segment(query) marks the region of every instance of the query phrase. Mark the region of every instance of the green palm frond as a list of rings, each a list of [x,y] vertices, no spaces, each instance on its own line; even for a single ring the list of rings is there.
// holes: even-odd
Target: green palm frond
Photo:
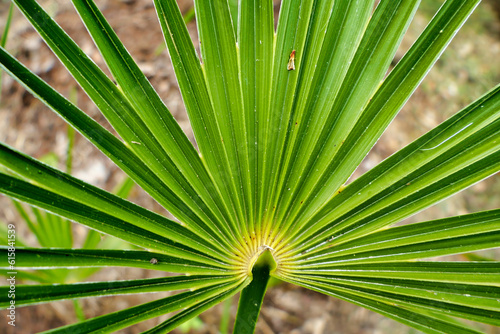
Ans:
[[[16,247],[15,269],[91,268],[117,266],[150,269],[178,274],[164,278],[35,286],[17,285],[15,302],[18,306],[84,297],[171,291],[174,295],[49,331],[56,333],[107,333],[172,312],[178,312],[146,333],[166,333],[223,300],[241,292],[234,333],[253,333],[270,276],[356,304],[428,333],[478,333],[469,322],[459,322],[457,318],[500,326],[500,263],[496,261],[429,261],[433,258],[500,247],[500,209],[400,226],[394,224],[500,171],[500,86],[496,87],[459,112],[350,183],[350,177],[398,113],[476,6],[479,0],[447,0],[401,60],[390,70],[390,65],[420,2],[415,0],[380,1],[374,9],[375,1],[343,0],[283,0],[276,30],[272,0],[194,1],[201,51],[199,57],[175,0],[153,0],[197,144],[193,146],[92,0],[73,0],[74,5],[112,74],[110,79],[34,0],[13,0],[120,136],[114,136],[0,47],[0,66],[91,142],[178,220],[171,220],[35,160],[5,144],[0,144],[0,163],[11,171],[0,175],[0,191],[6,195],[129,242],[142,250],[118,250]],[[0,287],[0,307],[9,307],[8,287]],[[5,257],[13,249],[7,245],[0,248]]]

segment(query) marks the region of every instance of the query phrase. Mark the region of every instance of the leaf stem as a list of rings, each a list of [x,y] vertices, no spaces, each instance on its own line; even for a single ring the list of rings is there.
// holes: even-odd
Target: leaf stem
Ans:
[[[259,257],[252,269],[252,274],[253,278],[251,283],[242,290],[238,306],[238,310],[233,331],[233,333],[244,334],[253,334],[255,330],[256,325],[270,276],[270,274],[276,269],[276,263],[273,258],[270,251],[266,249]]]

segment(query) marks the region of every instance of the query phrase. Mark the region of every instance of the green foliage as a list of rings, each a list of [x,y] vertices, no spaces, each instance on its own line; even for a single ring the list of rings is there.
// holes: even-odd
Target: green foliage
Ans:
[[[20,247],[16,249],[16,267],[32,269],[121,266],[159,270],[180,274],[162,278],[90,283],[16,287],[16,305],[119,294],[176,291],[171,296],[50,331],[57,333],[110,332],[171,312],[178,312],[147,332],[166,333],[218,303],[242,291],[235,329],[239,333],[253,333],[269,276],[357,304],[428,333],[477,333],[476,328],[456,318],[500,326],[500,261],[428,261],[432,258],[500,247],[500,209],[397,227],[396,223],[493,174],[500,170],[500,85],[492,89],[476,101],[349,184],[349,178],[426,75],[455,34],[480,1],[447,0],[409,50],[388,74],[389,67],[420,2],[407,0],[381,1],[373,11],[374,1],[283,0],[276,32],[272,0],[194,1],[201,49],[200,59],[175,0],[153,0],[197,143],[195,149],[98,9],[91,0],[72,0],[114,78],[108,78],[34,0],[13,0],[118,133],[116,137],[0,48],[0,62],[4,69],[102,151],[180,222],[173,221],[46,165],[0,143],[0,163],[12,172],[0,174],[0,192],[135,245],[142,250],[58,249]],[[0,289],[0,306],[9,306],[6,287]]]

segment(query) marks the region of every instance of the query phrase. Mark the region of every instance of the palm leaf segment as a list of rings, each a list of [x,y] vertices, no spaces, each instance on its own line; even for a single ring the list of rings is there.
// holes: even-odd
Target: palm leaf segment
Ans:
[[[261,254],[272,255],[267,267],[273,277],[355,303],[427,332],[463,333],[476,332],[452,317],[500,326],[500,264],[496,262],[431,262],[414,260],[500,247],[500,210],[397,227],[387,227],[500,170],[500,86],[494,89],[457,114],[345,187],[347,180],[424,77],[479,1],[447,0],[403,59],[386,75],[389,65],[420,1],[382,1],[373,12],[374,1],[284,0],[275,32],[272,1],[240,0],[237,13],[224,1],[194,1],[201,48],[199,59],[175,0],[155,0],[155,5],[199,150],[192,145],[92,1],[72,0],[107,64],[116,84],[108,78],[33,0],[13,0],[113,126],[121,138],[115,137],[14,59],[4,49],[0,49],[2,67],[100,149],[181,222],[172,221],[60,172],[2,144],[0,162],[16,174],[0,174],[1,192],[143,247],[146,251],[117,251],[17,248],[16,268],[127,266],[168,271],[183,275],[156,279],[37,287],[19,286],[15,297],[18,305],[92,296],[165,291],[183,291],[172,296],[56,330],[62,332],[109,332],[169,312],[180,311],[150,331],[165,332],[252,284],[252,271]],[[6,293],[1,293],[0,301],[7,307]]]

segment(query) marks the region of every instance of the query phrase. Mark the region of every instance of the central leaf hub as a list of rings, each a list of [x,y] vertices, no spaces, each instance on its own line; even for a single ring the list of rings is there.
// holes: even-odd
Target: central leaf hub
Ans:
[[[270,274],[271,274],[275,271],[278,265],[272,253],[272,249],[267,246],[261,246],[257,252],[251,257],[248,263],[247,272],[249,276],[253,275],[255,269],[261,270],[266,267]]]
[[[261,252],[254,264],[253,267],[254,268],[268,267],[269,268],[269,272],[271,273],[276,269],[277,265],[277,264],[269,248],[264,248],[266,249],[262,252]]]

